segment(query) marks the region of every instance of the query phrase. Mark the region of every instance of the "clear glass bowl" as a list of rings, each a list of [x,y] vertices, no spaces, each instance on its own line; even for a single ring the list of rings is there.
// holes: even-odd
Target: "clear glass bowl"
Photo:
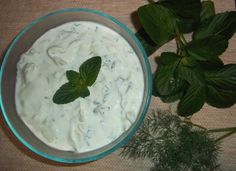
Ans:
[[[149,106],[152,90],[152,76],[150,67],[146,53],[138,40],[129,28],[114,18],[108,15],[98,11],[86,9],[73,8],[71,9],[65,9],[53,12],[35,20],[23,29],[16,37],[10,46],[5,55],[0,74],[1,85],[0,83],[0,103],[3,115],[9,127],[19,141],[35,153],[43,157],[54,161],[66,163],[82,163],[96,160],[109,154],[119,148],[126,143],[140,126],[144,118]],[[28,50],[37,39],[49,29],[70,21],[91,21],[99,23],[113,29],[127,40],[133,48],[138,56],[143,69],[145,90],[142,105],[136,120],[129,129],[114,141],[103,147],[92,151],[81,153],[77,153],[70,151],[63,151],[52,148],[48,146],[38,139],[28,128],[19,117],[17,114],[15,104],[15,98],[16,66],[21,54]]]

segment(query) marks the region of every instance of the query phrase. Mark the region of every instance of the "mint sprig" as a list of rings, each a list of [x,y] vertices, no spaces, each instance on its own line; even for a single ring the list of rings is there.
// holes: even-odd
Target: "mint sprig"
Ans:
[[[89,59],[83,63],[80,67],[78,72],[71,70],[66,71],[66,76],[68,80],[68,82],[62,85],[56,92],[53,97],[53,102],[57,104],[64,104],[69,103],[80,97],[84,98],[90,95],[90,93],[88,87],[92,86],[96,80],[101,67],[101,57],[97,56]]]
[[[215,14],[214,4],[212,1],[188,0],[158,0],[160,1],[139,7],[137,12],[142,26],[142,31],[137,32],[137,36],[140,40],[149,55],[156,49],[175,38],[177,46],[177,53],[169,52],[163,52],[158,61],[158,68],[154,78],[155,95],[159,96],[164,102],[172,102],[180,99],[177,112],[181,116],[189,116],[200,110],[205,102],[212,106],[222,108],[229,107],[236,103],[236,64],[226,65],[221,61],[220,56],[228,47],[229,39],[236,33],[236,11],[226,12]],[[186,33],[192,33],[192,41],[187,41],[183,35]],[[152,40],[152,44],[151,42],[144,40]]]

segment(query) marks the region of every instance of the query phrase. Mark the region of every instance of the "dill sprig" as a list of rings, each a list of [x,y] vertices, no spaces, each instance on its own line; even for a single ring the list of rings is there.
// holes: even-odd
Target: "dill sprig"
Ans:
[[[202,129],[193,125],[189,122],[182,121],[180,117],[175,115],[171,115],[168,111],[153,110],[149,117],[145,121],[141,128],[135,135],[131,141],[125,146],[121,154],[126,157],[134,159],[139,158],[145,158],[151,160],[153,163],[152,171],[207,171],[216,170],[220,167],[217,162],[217,158],[219,150],[219,143],[212,137],[209,134],[205,129]]]

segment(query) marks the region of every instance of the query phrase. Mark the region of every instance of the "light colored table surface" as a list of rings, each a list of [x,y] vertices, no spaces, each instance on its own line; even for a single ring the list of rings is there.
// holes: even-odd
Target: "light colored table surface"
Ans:
[[[4,52],[17,33],[28,23],[40,16],[58,9],[73,7],[86,8],[100,10],[113,16],[130,27],[135,32],[135,28],[134,26],[137,21],[136,17],[132,22],[131,13],[137,9],[141,5],[148,3],[148,0],[0,0],[0,57],[3,58]],[[106,171],[144,171],[149,170],[150,162],[141,160],[135,161],[120,158],[118,151],[98,161],[80,165],[64,165],[51,162],[35,155],[20,144],[13,136],[7,127],[0,114],[0,170],[70,170],[93,171],[97,170]],[[236,105],[227,109],[218,109],[205,105],[201,111],[194,115],[194,120],[209,128],[233,126],[236,126]],[[236,135],[233,135],[224,141],[222,145],[222,151],[219,159],[222,165],[222,170],[236,170]],[[236,63],[236,34],[230,41],[229,49],[221,56],[225,63]],[[214,0],[217,12],[220,12],[228,10],[235,10],[234,0]],[[153,59],[163,51],[173,50],[174,46],[174,41],[161,48],[153,55],[149,58],[153,69],[156,67],[153,61]],[[152,103],[150,108],[154,108],[157,106],[164,109],[168,107],[167,105],[162,103],[159,99],[153,98]]]

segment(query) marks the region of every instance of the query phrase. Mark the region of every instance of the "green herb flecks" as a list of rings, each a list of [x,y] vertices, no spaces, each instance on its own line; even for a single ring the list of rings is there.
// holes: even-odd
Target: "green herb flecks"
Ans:
[[[80,97],[84,98],[90,95],[90,93],[88,87],[92,86],[96,80],[101,67],[101,57],[97,56],[89,59],[83,63],[80,67],[78,72],[71,70],[66,71],[66,76],[68,80],[68,82],[62,85],[56,92],[53,97],[53,102],[57,104],[65,104],[71,102]]]

